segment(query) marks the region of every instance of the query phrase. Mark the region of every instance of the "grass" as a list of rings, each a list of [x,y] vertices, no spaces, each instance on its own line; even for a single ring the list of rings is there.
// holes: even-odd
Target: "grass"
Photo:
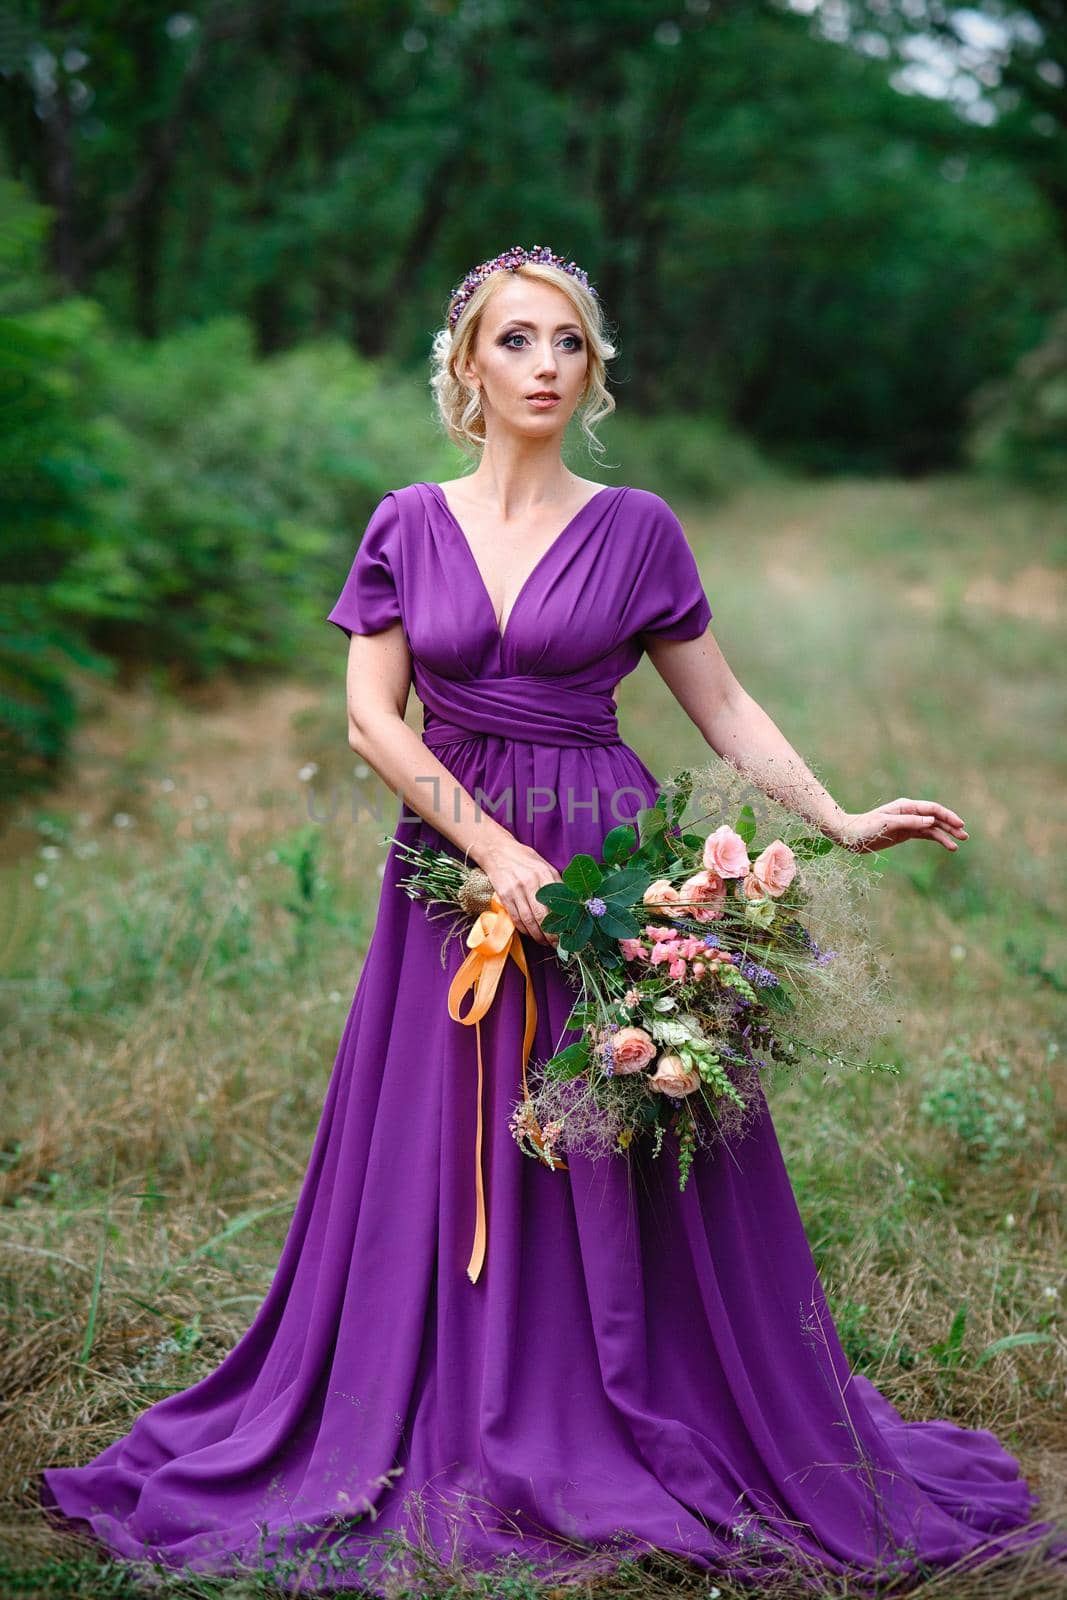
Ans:
[[[0,1033],[5,1111],[0,1163],[0,1311],[5,1383],[0,1441],[0,1592],[104,1600],[148,1592],[126,1569],[42,1521],[33,1490],[41,1464],[85,1461],[121,1434],[148,1403],[210,1372],[252,1319],[277,1259],[375,911],[382,846],[397,809],[344,741],[342,640],[324,626],[304,676],[251,690],[221,684],[182,704],[157,687],[98,689],[69,782],[13,817],[0,842]],[[1058,621],[1062,614],[1067,513],[1045,501],[952,477],[920,483],[757,484],[710,513],[678,502],[715,614],[712,627],[736,674],[850,811],[904,794],[941,799],[963,815],[971,836],[957,855],[919,842],[871,858],[882,878],[869,908],[900,999],[888,1048],[904,1069],[901,1079],[863,1078],[830,1095],[808,1082],[781,1089],[774,1120],[847,1354],[909,1418],[941,1417],[995,1431],[1018,1457],[1051,1518],[1065,1515],[1062,997],[1065,981]],[[659,774],[704,761],[695,731],[647,662],[619,690],[621,732]],[[707,1595],[713,1588],[667,1560],[628,1564],[574,1592],[608,1596]],[[929,1596],[1053,1595],[1056,1578],[1016,1567],[930,1577]],[[518,1570],[509,1588],[429,1565],[418,1593],[546,1595]],[[175,1595],[270,1593],[253,1578],[227,1583],[191,1577],[167,1585]]]

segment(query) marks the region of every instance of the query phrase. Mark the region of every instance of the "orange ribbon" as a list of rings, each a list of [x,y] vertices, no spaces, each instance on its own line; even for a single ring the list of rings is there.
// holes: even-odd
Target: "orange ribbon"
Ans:
[[[454,976],[448,992],[448,1012],[454,1020],[476,1028],[478,1071],[478,1103],[475,1151],[477,1213],[473,1247],[467,1269],[469,1279],[476,1283],[484,1261],[487,1233],[482,1165],[483,1097],[483,1064],[479,1023],[491,1004],[509,955],[525,975],[526,1020],[522,1056],[522,1081],[524,1098],[529,1099],[526,1071],[536,1027],[536,1002],[529,970],[519,934],[506,908],[494,892],[489,908],[478,915],[466,939],[470,952]],[[459,1007],[470,989],[474,991],[473,1003],[465,1016],[460,1016]],[[540,1149],[544,1149],[542,1133],[535,1123],[535,1130],[529,1136]],[[551,1157],[553,1168],[566,1169],[566,1163],[556,1157]]]

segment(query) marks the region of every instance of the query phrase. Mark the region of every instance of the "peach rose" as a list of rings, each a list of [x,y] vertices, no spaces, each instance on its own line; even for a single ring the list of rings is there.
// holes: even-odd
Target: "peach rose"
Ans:
[[[750,867],[746,843],[740,835],[724,823],[706,838],[703,849],[703,865],[723,879],[740,878]]]
[[[680,887],[681,898],[687,914],[699,921],[709,921],[721,916],[726,896],[726,887],[722,877],[716,871],[703,870],[686,879]]]
[[[657,1090],[679,1099],[691,1093],[699,1086],[700,1078],[696,1069],[687,1069],[680,1056],[673,1054],[665,1054],[659,1057],[655,1073],[649,1077],[649,1084]]]
[[[671,884],[669,880],[664,878],[656,881],[649,885],[643,896],[643,903],[648,904],[671,903],[677,903],[680,898],[679,891]]]
[[[655,1045],[649,1034],[639,1027],[629,1026],[618,1029],[613,1036],[613,1068],[616,1073],[630,1073],[643,1070],[655,1056]]]
[[[780,839],[776,839],[764,849],[752,864],[751,872],[762,885],[765,894],[776,897],[784,893],[794,878],[797,868],[794,852]]]

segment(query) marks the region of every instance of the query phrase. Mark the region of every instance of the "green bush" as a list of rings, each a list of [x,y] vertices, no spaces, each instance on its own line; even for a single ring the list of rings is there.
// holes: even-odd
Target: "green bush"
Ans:
[[[1039,487],[1055,488],[1067,485],[1067,308],[1055,318],[1044,340],[1020,359],[1008,379],[983,386],[974,397],[968,451],[972,463],[981,470],[1008,477]]]
[[[932,1123],[953,1135],[967,1157],[982,1166],[994,1166],[1024,1153],[1039,1133],[1041,1109],[1033,1084],[1024,1093],[1017,1087],[1011,1063],[1005,1056],[997,1056],[995,1065],[973,1056],[958,1041],[947,1045],[942,1054],[942,1063],[920,1100],[920,1111]]]
[[[66,754],[78,711],[71,679],[72,664],[106,671],[104,660],[86,649],[78,618],[63,618],[54,601],[55,585],[97,538],[89,492],[101,475],[86,414],[83,350],[95,322],[92,303],[75,298],[53,306],[38,304],[51,292],[39,264],[48,212],[30,202],[15,183],[0,179],[0,404],[0,523],[4,528],[0,551],[0,801],[53,782]]]

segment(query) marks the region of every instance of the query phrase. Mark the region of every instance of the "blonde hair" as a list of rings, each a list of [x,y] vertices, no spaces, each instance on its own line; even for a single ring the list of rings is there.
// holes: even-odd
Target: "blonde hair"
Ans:
[[[486,433],[480,393],[459,375],[473,351],[484,310],[505,272],[513,270],[502,268],[488,276],[471,295],[452,330],[447,324],[434,335],[431,354],[432,370],[430,382],[440,420],[450,439],[469,455],[476,456],[485,445]],[[617,408],[606,386],[606,363],[618,353],[609,335],[601,301],[571,275],[546,262],[523,262],[513,273],[557,287],[569,297],[586,341],[588,356],[586,382],[576,411],[591,451],[603,452],[606,447],[593,431],[598,423]]]

